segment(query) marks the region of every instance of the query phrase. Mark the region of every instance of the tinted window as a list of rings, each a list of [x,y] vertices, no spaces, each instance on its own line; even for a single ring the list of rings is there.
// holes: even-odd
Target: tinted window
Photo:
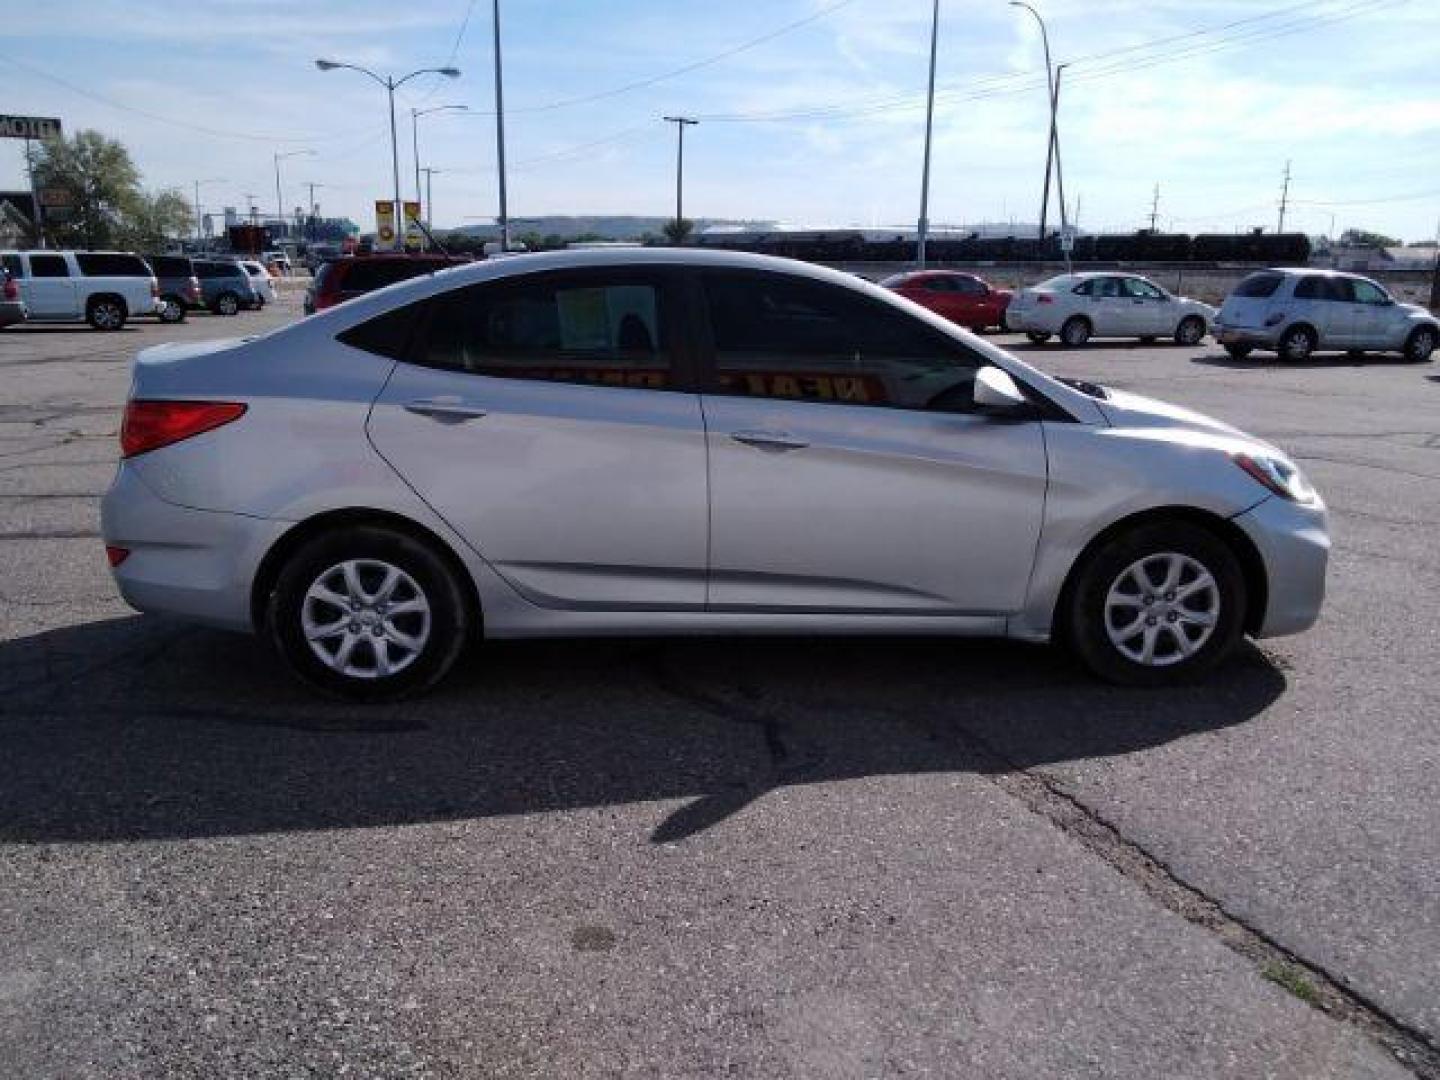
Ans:
[[[0,258],[0,263],[10,274],[14,278],[18,279],[24,276],[23,260],[17,255],[5,255]]]
[[[205,279],[214,279],[233,278],[239,276],[243,273],[236,264],[217,262],[195,262],[195,268],[196,276]]]
[[[1361,279],[1351,280],[1354,293],[1354,299],[1359,303],[1379,305],[1384,303],[1389,299],[1388,295],[1378,286],[1372,282]]]
[[[932,277],[924,280],[923,286],[926,291],[947,293],[957,291],[953,280],[945,277]]]
[[[1296,299],[1305,299],[1309,300],[1330,299],[1326,278],[1316,275],[1304,277],[1297,282],[1294,289],[1294,295]]]
[[[720,391],[736,395],[965,412],[973,408],[973,380],[979,361],[960,346],[913,318],[845,288],[779,275],[706,273],[705,288],[715,349],[715,375]]]
[[[1355,282],[1351,279],[1338,277],[1327,279],[1327,290],[1328,300],[1339,302],[1351,302],[1355,300]]]
[[[425,307],[424,303],[412,304],[369,320],[337,335],[337,339],[345,344],[393,359],[404,359],[415,328]]]
[[[968,277],[958,277],[953,279],[956,291],[968,295],[985,295],[988,291],[985,285],[977,279]]]
[[[188,258],[172,256],[149,256],[148,261],[156,276],[163,277],[187,277],[192,276],[191,262]]]
[[[1283,280],[1282,275],[1270,273],[1255,273],[1243,279],[1235,289],[1232,295],[1242,298],[1268,298],[1274,294]]]
[[[152,277],[151,270],[144,260],[134,255],[106,253],[83,253],[76,253],[76,260],[82,275],[90,276]]]
[[[32,254],[29,258],[32,277],[40,278],[61,278],[70,276],[68,266],[62,255]]]
[[[663,294],[654,280],[608,274],[602,278],[591,276],[493,283],[455,290],[426,303],[430,316],[423,341],[413,356],[418,363],[498,377],[639,387],[662,388],[672,383],[670,351],[663,320]]]

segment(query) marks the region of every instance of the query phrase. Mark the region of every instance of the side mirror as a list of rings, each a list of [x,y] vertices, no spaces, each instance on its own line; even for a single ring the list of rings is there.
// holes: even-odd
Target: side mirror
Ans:
[[[1028,401],[1012,377],[1001,368],[986,365],[977,372],[974,384],[973,398],[976,405],[999,414],[1012,414],[1028,408]]]

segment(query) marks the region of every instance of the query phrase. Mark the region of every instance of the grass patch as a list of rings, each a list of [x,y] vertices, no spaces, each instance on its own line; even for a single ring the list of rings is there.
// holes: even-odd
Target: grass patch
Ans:
[[[1299,970],[1291,965],[1279,962],[1271,962],[1264,966],[1261,973],[1267,979],[1280,986],[1297,998],[1312,1006],[1320,1006],[1320,994],[1310,980]]]

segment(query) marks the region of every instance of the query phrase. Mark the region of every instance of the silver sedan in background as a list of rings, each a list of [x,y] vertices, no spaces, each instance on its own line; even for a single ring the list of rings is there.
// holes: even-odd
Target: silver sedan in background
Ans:
[[[1066,346],[1079,347],[1095,337],[1137,338],[1145,342],[1167,337],[1180,345],[1192,346],[1202,341],[1215,317],[1215,309],[1199,301],[1172,295],[1154,282],[1138,275],[1109,272],[1083,272],[1057,276],[1016,293],[1006,312],[1007,328],[1025,333],[1037,345],[1056,335]]]
[[[452,667],[469,638],[716,633],[987,634],[1069,646],[1100,677],[1131,684],[1162,684],[1197,675],[1221,660],[1242,637],[1298,633],[1317,618],[1329,545],[1322,501],[1284,453],[1219,421],[1129,393],[1056,380],[889,290],[813,265],[737,253],[636,249],[528,255],[439,270],[254,339],[159,346],[140,353],[122,432],[123,459],[103,505],[103,534],[119,589],[134,607],[264,635],[295,674],[322,691],[362,699],[389,699],[429,688]]]

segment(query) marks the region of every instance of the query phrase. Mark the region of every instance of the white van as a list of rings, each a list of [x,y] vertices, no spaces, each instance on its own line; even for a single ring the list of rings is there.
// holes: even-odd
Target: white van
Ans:
[[[30,322],[87,322],[98,330],[119,330],[130,317],[159,315],[165,306],[159,295],[158,282],[146,261],[134,253],[38,250],[32,251],[0,251],[0,263],[9,271],[26,306]]]

